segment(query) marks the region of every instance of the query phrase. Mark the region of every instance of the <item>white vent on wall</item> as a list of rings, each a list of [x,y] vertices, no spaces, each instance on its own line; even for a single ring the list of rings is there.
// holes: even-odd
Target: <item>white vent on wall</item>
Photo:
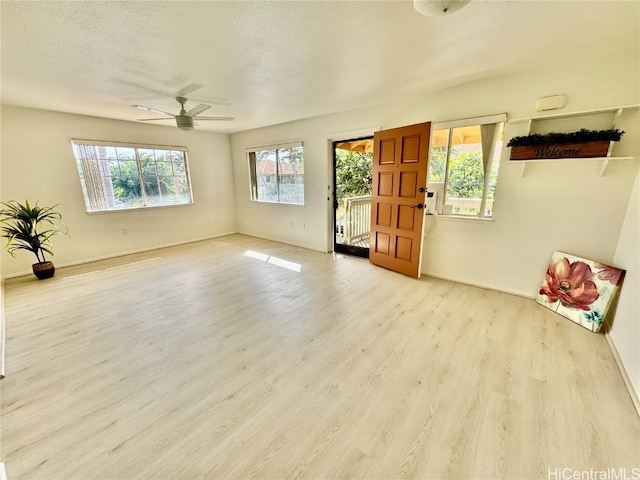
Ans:
[[[561,108],[566,105],[566,95],[554,95],[540,98],[536,101],[535,108],[536,111],[543,111],[556,110]]]

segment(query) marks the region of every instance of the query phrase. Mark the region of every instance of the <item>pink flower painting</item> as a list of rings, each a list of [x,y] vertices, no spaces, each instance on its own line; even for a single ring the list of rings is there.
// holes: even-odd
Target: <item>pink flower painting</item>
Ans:
[[[598,279],[605,281],[609,281],[613,285],[618,287],[621,283],[623,278],[624,271],[617,268],[606,265],[599,263],[595,263],[595,267],[599,270],[597,274]]]
[[[600,331],[603,322],[615,295],[618,291],[624,277],[624,270],[588,260],[560,252],[554,252],[550,261],[536,300],[540,304],[562,315],[594,332]]]
[[[552,262],[549,266],[539,293],[547,296],[553,302],[560,300],[565,307],[569,307],[578,308],[582,310],[589,310],[589,307],[599,296],[595,283],[592,281],[593,273],[589,265],[581,261],[571,262],[565,257],[556,262]]]

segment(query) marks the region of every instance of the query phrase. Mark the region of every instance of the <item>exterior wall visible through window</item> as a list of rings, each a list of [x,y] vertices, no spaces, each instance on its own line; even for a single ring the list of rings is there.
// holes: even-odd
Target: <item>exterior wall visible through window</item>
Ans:
[[[249,162],[251,199],[255,201],[304,205],[304,164],[303,147],[301,142],[246,149]]]

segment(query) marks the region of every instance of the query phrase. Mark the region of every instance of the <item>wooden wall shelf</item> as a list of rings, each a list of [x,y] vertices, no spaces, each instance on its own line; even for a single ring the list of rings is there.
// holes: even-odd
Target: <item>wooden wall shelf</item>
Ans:
[[[526,125],[527,134],[531,133],[531,127],[536,121],[540,121],[587,116],[609,113],[613,113],[613,117],[610,128],[616,128],[616,121],[623,111],[628,110],[639,109],[640,105],[629,105],[625,106],[615,107],[565,113],[548,114],[523,118],[511,119],[507,123],[514,125]],[[631,156],[606,156],[602,157],[559,158],[515,160],[509,160],[510,163],[522,163],[521,176],[525,175],[527,163],[542,162],[561,162],[584,161],[593,160],[603,162],[598,176],[603,176],[611,160],[632,160],[636,158]]]

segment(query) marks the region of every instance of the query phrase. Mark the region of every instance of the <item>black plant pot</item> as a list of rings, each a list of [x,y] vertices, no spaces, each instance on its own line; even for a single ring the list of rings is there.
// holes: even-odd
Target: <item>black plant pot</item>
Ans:
[[[35,276],[40,280],[41,280],[53,277],[55,272],[55,267],[51,261],[46,261],[44,262],[39,262],[32,265],[32,269]]]

